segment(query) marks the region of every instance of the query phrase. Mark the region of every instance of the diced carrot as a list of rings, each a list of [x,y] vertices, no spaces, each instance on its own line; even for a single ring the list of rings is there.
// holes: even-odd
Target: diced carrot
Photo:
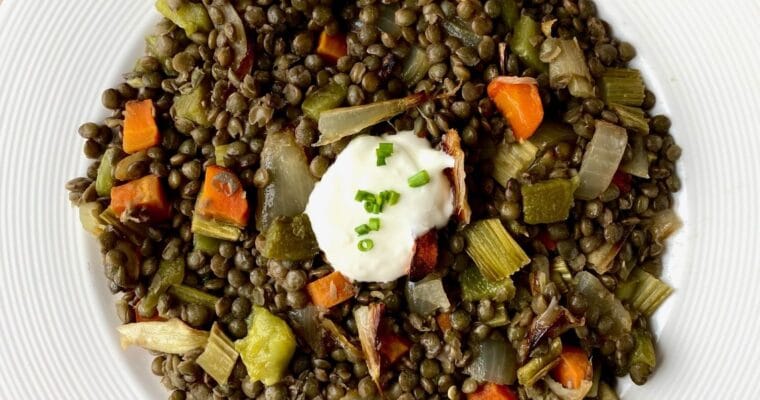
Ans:
[[[487,382],[476,391],[467,395],[467,400],[518,400],[518,396],[507,386]]]
[[[329,35],[326,31],[322,31],[320,35],[318,46],[316,52],[321,56],[332,62],[336,62],[340,58],[348,54],[347,53],[346,36],[340,33],[333,35]]]
[[[160,136],[155,119],[155,110],[151,99],[147,99],[142,101],[131,101],[126,103],[124,113],[123,136],[123,150],[127,153],[134,153],[158,145],[160,141]]]
[[[515,138],[521,142],[531,137],[543,120],[544,112],[536,79],[530,78],[501,76],[494,79],[489,83],[487,91],[490,98],[508,121],[514,133]]]
[[[238,177],[228,169],[213,165],[207,167],[201,193],[196,201],[195,212],[202,217],[243,227],[247,225],[249,214],[249,208],[246,193]]]
[[[381,331],[378,339],[380,344],[379,351],[384,358],[391,364],[398,360],[402,356],[410,349],[411,342],[407,339],[389,330],[387,331]]]
[[[437,233],[434,229],[416,239],[415,244],[415,252],[410,265],[409,277],[414,280],[421,279],[435,270],[437,264],[438,250]]]
[[[553,369],[551,373],[553,378],[562,385],[570,389],[574,389],[579,388],[584,380],[590,379],[592,372],[592,368],[587,353],[581,348],[570,346],[564,346],[558,363]]]
[[[121,217],[124,212],[128,210],[146,214],[150,218],[155,221],[165,220],[171,216],[171,205],[167,200],[162,186],[158,178],[154,175],[149,175],[129,182],[111,189],[111,208],[117,216]]]
[[[438,326],[444,334],[449,330],[451,329],[451,317],[450,313],[440,313],[436,318],[436,319]]]
[[[309,283],[306,288],[310,296],[313,303],[318,306],[325,308],[329,308],[349,299],[355,295],[355,289],[353,284],[337,271]]]

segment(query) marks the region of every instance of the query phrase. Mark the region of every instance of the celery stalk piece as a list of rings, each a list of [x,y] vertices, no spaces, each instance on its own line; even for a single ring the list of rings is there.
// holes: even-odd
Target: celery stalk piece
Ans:
[[[223,167],[229,167],[229,164],[226,159],[227,157],[227,151],[230,145],[219,145],[214,148],[215,159],[216,165]]]
[[[156,9],[165,17],[170,20],[184,30],[188,36],[198,31],[207,32],[211,30],[213,26],[206,9],[200,2],[196,3],[187,1],[174,10],[169,4],[169,0],[157,0],[155,4]]]
[[[252,381],[259,381],[268,386],[275,384],[281,380],[287,370],[290,361],[296,349],[296,341],[295,336],[287,323],[264,308],[259,306],[255,306],[250,320],[248,334],[242,339],[235,342],[235,348],[239,353],[242,360]]]
[[[628,106],[641,107],[645,96],[645,86],[640,71],[634,69],[618,68],[608,68],[599,81],[599,85],[603,98],[608,105],[613,104],[618,104]]]
[[[133,221],[125,220],[127,221],[121,221],[117,215],[113,211],[109,206],[99,216],[100,220],[111,226],[133,244],[136,246],[140,246],[146,238],[146,231],[144,226]]]
[[[493,281],[502,281],[529,263],[530,259],[519,245],[508,233],[498,218],[479,221],[471,225],[464,233],[468,243],[466,251],[486,278]]]
[[[292,218],[286,217],[279,217],[272,222],[264,234],[266,238],[262,252],[265,257],[278,260],[284,260],[295,261],[309,259],[319,253],[319,248],[308,218],[307,214],[300,214]]]
[[[219,298],[200,290],[187,286],[179,284],[175,284],[168,288],[168,293],[184,303],[188,303],[201,305],[213,310]]]
[[[421,49],[417,46],[413,46],[409,54],[406,58],[401,73],[401,78],[408,87],[413,87],[418,82],[426,76],[430,66],[425,50]]]
[[[539,152],[543,152],[551,149],[558,144],[564,142],[574,143],[576,141],[577,137],[571,126],[563,123],[551,121],[544,121],[539,127],[534,135],[528,140],[537,147]]]
[[[650,333],[645,329],[639,328],[634,331],[633,335],[635,339],[635,346],[630,358],[629,367],[631,377],[634,383],[641,385],[645,383],[656,367],[656,354],[654,345]]]
[[[194,250],[196,250],[208,255],[212,256],[218,253],[219,247],[221,241],[218,239],[203,235],[195,233],[193,237]]]
[[[219,384],[225,385],[235,365],[238,355],[233,343],[224,333],[215,322],[211,329],[207,344],[202,354],[197,359],[197,364]]]
[[[633,157],[628,161],[620,165],[620,170],[637,177],[649,179],[649,169],[650,163],[649,154],[644,143],[644,136],[640,135],[634,135],[629,139],[633,153]]]
[[[514,28],[514,33],[510,42],[510,46],[514,52],[523,63],[529,67],[540,72],[548,72],[548,65],[542,62],[539,58],[539,50],[538,41],[542,36],[538,23],[527,15],[522,15],[517,22]]]
[[[637,267],[630,275],[627,281],[620,284],[616,291],[616,295],[620,300],[628,303],[635,309],[645,316],[651,316],[673,292],[673,289],[668,285],[649,273]]]
[[[241,229],[233,225],[223,223],[207,219],[194,214],[192,219],[191,230],[193,233],[214,238],[231,241],[235,241],[239,240],[241,233]]]
[[[612,323],[607,334],[610,336],[615,336],[630,332],[633,323],[630,313],[623,305],[619,299],[614,295],[602,284],[598,278],[588,271],[580,271],[575,276],[573,282],[573,292],[586,301],[588,308],[588,313],[592,313],[600,316],[605,315],[609,317]]]
[[[331,82],[324,86],[314,91],[307,95],[303,102],[301,107],[304,114],[314,120],[318,122],[320,114],[324,111],[336,108],[343,103],[347,95],[347,87],[335,82]]]
[[[619,104],[614,104],[609,104],[609,108],[619,116],[621,126],[644,135],[649,134],[649,124],[645,113],[641,108],[628,106]]]
[[[559,361],[559,357],[562,351],[562,343],[560,338],[554,338],[549,345],[548,353],[533,358],[517,370],[517,374],[518,382],[524,386],[532,386],[547,374]]]
[[[194,329],[190,327],[177,318],[174,318],[167,321],[152,321],[126,324],[117,327],[120,337],[120,343],[123,349],[131,345],[136,345],[149,350],[173,354],[182,354],[195,349],[205,347],[209,334],[208,332]]]
[[[567,293],[569,290],[569,286],[572,282],[573,276],[569,269],[566,261],[561,257],[556,257],[552,262],[550,266],[550,275],[551,279],[559,289],[561,293]]]
[[[189,92],[175,97],[173,105],[176,117],[187,119],[202,127],[210,127],[212,122],[208,120],[207,111],[205,104],[209,94],[209,89],[205,84],[201,83]]]
[[[551,179],[549,180],[540,182],[529,185],[522,185],[521,190],[523,201],[523,212],[525,222],[529,224],[537,224],[558,222],[568,219],[570,209],[573,205],[576,186],[571,179]]]
[[[520,9],[517,4],[516,0],[503,0],[501,3],[501,16],[504,23],[510,29],[514,28],[518,21],[520,17]]]
[[[110,197],[110,192],[114,182],[113,172],[115,164],[120,153],[119,149],[115,147],[111,147],[105,151],[101,160],[101,163],[98,168],[95,186],[97,194],[102,197]]]
[[[506,326],[510,321],[510,320],[505,307],[504,304],[501,304],[496,307],[493,317],[485,322],[485,324],[493,328],[498,327]]]
[[[481,37],[474,32],[467,26],[465,22],[458,18],[453,18],[451,19],[445,19],[441,21],[441,25],[446,32],[451,36],[455,37],[461,41],[463,45],[470,47],[477,47],[480,41]]]
[[[99,236],[104,232],[105,226],[99,216],[102,213],[103,207],[99,202],[87,202],[79,205],[78,209],[80,222],[85,230],[95,236]]]
[[[147,293],[140,301],[137,308],[137,312],[144,317],[153,317],[159,296],[168,290],[172,285],[179,284],[184,280],[185,264],[184,256],[173,260],[162,260],[157,271],[152,280]]]
[[[511,143],[513,144],[502,143],[497,147],[496,154],[494,158],[494,168],[492,174],[493,178],[501,185],[505,188],[509,179],[515,179],[532,164],[538,151],[538,147],[528,140],[521,143]]]
[[[487,299],[497,302],[505,302],[511,300],[515,294],[515,287],[511,279],[508,278],[497,282],[486,279],[476,267],[469,267],[460,274],[459,280],[462,292],[462,299],[466,301],[478,301]]]

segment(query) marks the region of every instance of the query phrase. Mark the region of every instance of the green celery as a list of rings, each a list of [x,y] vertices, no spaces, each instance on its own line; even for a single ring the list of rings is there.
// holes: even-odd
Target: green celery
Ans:
[[[252,381],[259,381],[268,386],[278,383],[284,376],[296,348],[296,338],[292,331],[285,321],[271,313],[265,307],[254,306],[247,335],[242,339],[235,342],[235,348],[238,352],[247,370],[249,376]]]
[[[264,234],[266,238],[262,253],[265,257],[280,260],[298,261],[311,258],[318,253],[319,249],[316,239],[312,230],[310,222],[306,214],[300,214],[294,217],[279,217],[272,222]]]
[[[155,7],[164,17],[170,20],[185,31],[188,37],[198,31],[205,32],[209,32],[213,27],[205,6],[199,2],[184,1],[178,8],[174,9],[169,5],[169,0],[156,0]]]
[[[559,357],[562,352],[562,343],[560,338],[553,338],[549,345],[549,348],[546,354],[541,355],[534,357],[528,362],[518,369],[517,374],[519,383],[524,386],[532,386],[546,375],[559,361]]]
[[[219,246],[221,242],[219,239],[214,238],[195,233],[193,235],[193,239],[194,249],[208,255],[212,256],[218,254]]]
[[[239,240],[241,233],[241,229],[235,226],[203,218],[196,214],[192,217],[191,232],[214,238],[231,241],[235,241]]]
[[[539,152],[543,152],[551,149],[558,144],[563,142],[574,143],[577,137],[571,126],[566,124],[552,121],[544,121],[539,127],[529,141],[537,147]]]
[[[485,278],[477,268],[473,266],[466,269],[459,275],[459,280],[462,291],[462,299],[466,301],[478,301],[487,299],[497,302],[505,302],[511,300],[514,296],[515,292],[515,288],[511,279],[507,278],[502,281],[494,282]]]
[[[213,310],[219,298],[200,290],[180,284],[175,284],[168,288],[168,293],[178,299],[179,301],[184,303],[201,305]]]
[[[345,101],[347,94],[347,87],[335,82],[331,82],[323,87],[316,90],[307,95],[301,106],[303,113],[313,120],[318,121],[320,114],[324,111],[339,107]]]
[[[109,207],[99,215],[99,219],[109,225],[136,246],[141,246],[146,237],[146,229],[144,225],[131,221],[121,221],[119,217],[114,213],[112,209]]]
[[[624,127],[645,135],[649,134],[649,124],[645,113],[641,108],[622,105],[612,103],[614,104],[609,104],[609,108],[616,113],[620,120],[620,124]]]
[[[229,377],[234,367],[238,357],[238,354],[234,347],[233,343],[224,333],[215,322],[211,329],[206,346],[204,350],[197,359],[196,363],[220,385],[226,385]]]
[[[413,46],[403,65],[401,73],[401,78],[408,87],[412,87],[427,75],[430,65],[425,51],[416,46]]]
[[[673,293],[673,289],[656,277],[640,268],[636,268],[630,275],[627,281],[620,284],[616,291],[616,295],[621,301],[629,303],[631,306],[645,316],[651,316],[668,297]]]
[[[510,321],[506,310],[504,304],[500,304],[495,308],[494,316],[485,322],[485,324],[493,328],[498,327],[506,326]]]
[[[464,46],[473,47],[477,47],[481,37],[472,31],[469,26],[467,26],[465,22],[457,18],[445,19],[441,21],[441,25],[443,28],[449,35],[459,39]]]
[[[502,281],[529,263],[530,259],[516,241],[511,237],[497,218],[474,222],[464,233],[468,243],[466,251],[478,267],[481,273],[488,279],[494,281]]]
[[[95,186],[97,194],[102,197],[110,197],[110,192],[114,183],[113,170],[119,154],[118,148],[110,147],[104,153],[102,157],[101,162],[98,168]]]
[[[205,84],[201,83],[189,92],[175,97],[173,105],[176,117],[187,119],[202,127],[210,127],[211,123],[207,114],[208,110],[204,104],[209,95],[209,89]]]
[[[529,185],[522,185],[521,190],[523,201],[523,213],[525,222],[529,224],[534,224],[551,223],[563,221],[567,219],[569,215],[569,210],[573,206],[574,198],[573,194],[576,188],[576,186],[572,180],[566,179],[552,179],[540,182]]]
[[[512,50],[524,64],[531,68],[540,72],[548,72],[548,65],[539,60],[539,47],[535,41],[542,36],[540,31],[539,24],[528,15],[522,15],[515,25],[513,35],[510,44]]]
[[[551,279],[559,289],[561,293],[567,293],[569,290],[569,286],[572,282],[573,276],[569,269],[566,261],[561,257],[556,257],[552,262],[550,266],[550,275]]]
[[[603,98],[608,105],[615,104],[638,107],[642,105],[645,95],[645,86],[640,71],[634,69],[620,68],[608,68],[598,82]]]
[[[515,0],[503,0],[501,3],[501,16],[504,23],[510,29],[514,28],[518,21],[520,17],[520,10]]]
[[[216,165],[223,167],[229,167],[229,163],[227,161],[227,151],[230,145],[219,145],[214,148],[215,159]]]
[[[509,179],[517,179],[522,172],[526,170],[535,159],[538,149],[531,141],[525,141],[521,143],[502,143],[497,147],[494,159],[494,168],[491,176],[501,185],[505,188]]]
[[[138,303],[137,312],[142,316],[148,318],[154,315],[156,306],[158,302],[158,298],[169,289],[172,285],[179,284],[183,281],[185,272],[185,262],[184,257],[180,257],[173,260],[162,260],[157,271],[152,280],[147,293]]]
[[[631,371],[631,377],[635,384],[644,384],[653,371],[656,366],[656,354],[653,341],[649,332],[644,329],[640,328],[634,330],[633,334],[635,339],[635,346],[630,358],[629,367]]]

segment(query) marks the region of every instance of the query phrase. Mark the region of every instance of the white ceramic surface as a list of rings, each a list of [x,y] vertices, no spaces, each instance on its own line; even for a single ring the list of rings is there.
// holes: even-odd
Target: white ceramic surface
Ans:
[[[0,399],[134,399],[165,398],[167,394],[150,372],[150,357],[140,349],[121,350],[118,345],[113,301],[106,287],[93,241],[80,230],[75,210],[68,205],[63,184],[86,169],[76,129],[81,122],[105,117],[100,105],[100,91],[118,82],[121,73],[128,71],[142,48],[142,37],[157,19],[150,0],[5,0],[0,9]],[[638,50],[637,66],[643,70],[648,86],[657,94],[659,111],[671,115],[674,135],[684,150],[679,166],[685,188],[678,198],[678,208],[687,226],[671,243],[664,275],[677,291],[658,314],[655,323],[659,334],[660,368],[644,388],[622,383],[623,399],[754,399],[758,396],[753,389],[757,375],[754,364],[760,357],[758,308],[760,304],[760,249],[757,162],[760,94],[760,44],[751,33],[760,18],[760,6],[753,0],[714,1],[710,0],[597,0],[602,15],[611,23],[617,36],[635,43]]]

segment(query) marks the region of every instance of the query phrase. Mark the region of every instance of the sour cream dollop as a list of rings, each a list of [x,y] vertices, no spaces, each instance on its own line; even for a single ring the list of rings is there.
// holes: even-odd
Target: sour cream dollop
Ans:
[[[414,135],[412,131],[405,131],[380,137],[364,135],[353,139],[339,155],[317,184],[311,194],[305,211],[309,218],[319,246],[332,266],[348,278],[357,281],[389,282],[406,274],[413,256],[415,239],[431,229],[445,226],[453,211],[453,195],[450,183],[443,171],[454,166],[454,159],[441,151],[433,149],[427,140]],[[401,194],[395,205],[385,205],[381,214],[371,214],[365,210],[363,203],[355,200],[356,193],[360,190],[376,193],[392,190]],[[380,143],[393,143],[393,154],[386,158],[386,166],[376,166],[376,152]],[[380,219],[380,228],[360,237],[354,229],[358,226],[366,223],[373,217]],[[410,187],[407,180],[422,170],[426,170],[430,178],[428,183],[419,187]],[[358,244],[361,239],[371,239],[374,244],[372,249],[365,251],[359,249]]]

